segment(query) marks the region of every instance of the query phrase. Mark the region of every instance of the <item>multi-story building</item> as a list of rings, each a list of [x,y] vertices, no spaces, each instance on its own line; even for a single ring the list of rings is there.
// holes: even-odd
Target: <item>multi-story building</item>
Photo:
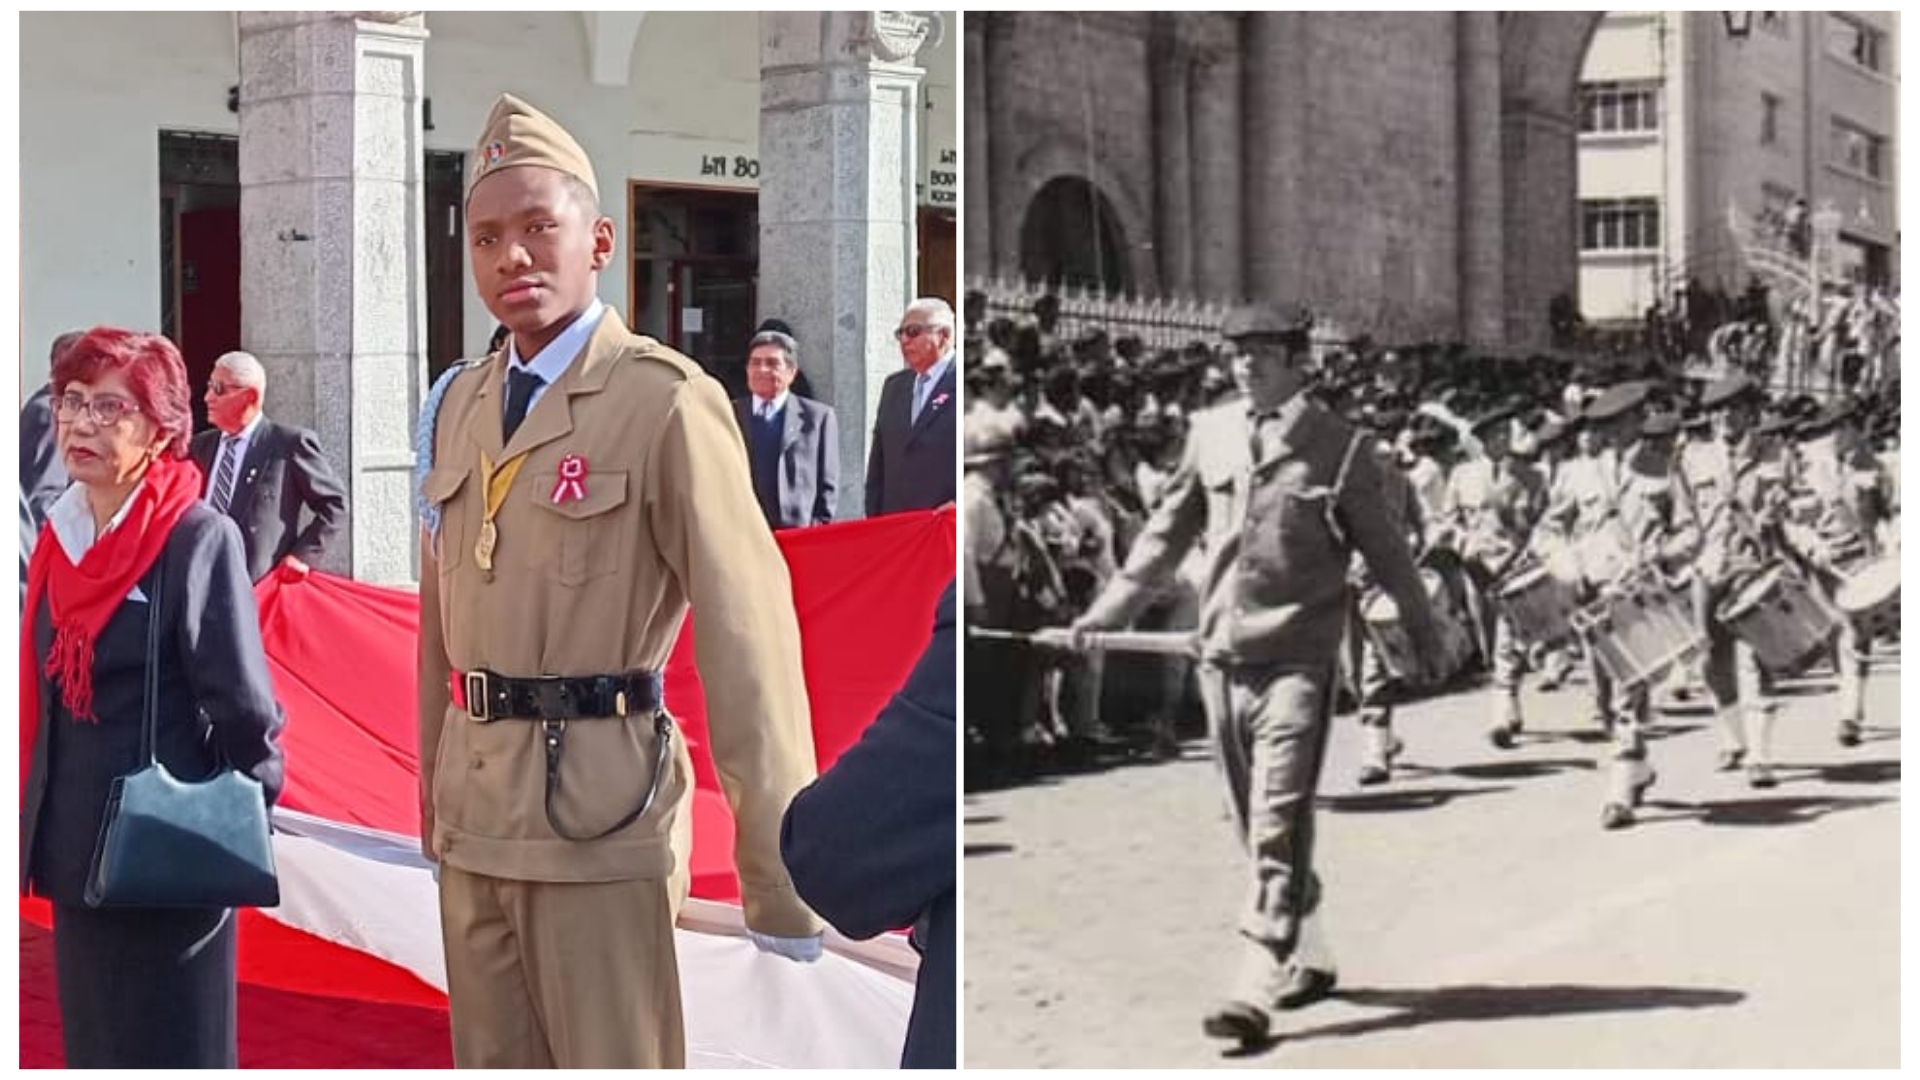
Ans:
[[[1775,288],[1799,295],[1809,288],[1817,252],[1822,286],[1898,285],[1897,116],[1897,14],[1892,12],[1612,12],[1596,30],[1581,73],[1579,157],[1581,310],[1588,321],[1605,324],[1640,320],[1655,302],[1667,302],[1690,281],[1728,293],[1739,292],[1754,273]]]

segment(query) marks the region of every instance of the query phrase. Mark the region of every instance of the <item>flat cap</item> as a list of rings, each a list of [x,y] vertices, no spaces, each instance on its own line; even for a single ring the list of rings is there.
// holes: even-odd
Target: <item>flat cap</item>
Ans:
[[[1825,434],[1844,422],[1851,420],[1857,410],[1856,403],[1846,399],[1840,399],[1830,403],[1802,420],[1797,428],[1796,435],[1802,438],[1812,438]]]
[[[1221,336],[1230,340],[1254,338],[1305,338],[1312,328],[1312,317],[1302,309],[1284,309],[1270,304],[1251,304],[1234,308],[1222,322]]]
[[[1610,421],[1645,405],[1650,392],[1650,385],[1644,381],[1635,380],[1617,384],[1604,390],[1585,407],[1584,418],[1592,422]]]
[[[1680,429],[1681,421],[1678,415],[1670,411],[1661,411],[1648,414],[1639,426],[1642,438],[1667,437],[1675,435]]]
[[[493,106],[477,143],[466,189],[467,199],[482,179],[507,168],[537,166],[555,170],[579,180],[599,199],[598,187],[590,161],[578,142],[557,122],[513,94],[502,94]]]
[[[1761,396],[1761,387],[1745,374],[1736,372],[1709,384],[1703,391],[1700,398],[1701,410],[1712,410],[1722,408],[1751,396]]]

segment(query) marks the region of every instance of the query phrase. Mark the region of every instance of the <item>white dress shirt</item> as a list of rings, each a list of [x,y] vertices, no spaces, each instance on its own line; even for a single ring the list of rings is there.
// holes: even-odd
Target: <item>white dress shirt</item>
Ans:
[[[94,516],[85,485],[77,482],[68,487],[49,509],[47,519],[52,531],[71,562],[78,565],[100,536],[112,531],[123,523],[144,487],[144,478],[134,488],[120,508],[100,533],[96,534]],[[136,583],[129,594],[128,599],[144,602],[148,599]]]
[[[528,415],[544,394],[567,370],[575,359],[583,353],[606,310],[604,303],[595,298],[588,308],[529,361],[523,362],[517,352],[517,344],[509,336],[508,370],[518,367],[540,376],[543,381],[533,392],[527,405]]]
[[[240,470],[244,465],[247,453],[265,413],[259,413],[235,436],[229,437],[223,431],[208,474],[209,482],[202,502],[210,506],[214,504],[220,468],[224,455],[233,454],[234,493],[243,477]]]

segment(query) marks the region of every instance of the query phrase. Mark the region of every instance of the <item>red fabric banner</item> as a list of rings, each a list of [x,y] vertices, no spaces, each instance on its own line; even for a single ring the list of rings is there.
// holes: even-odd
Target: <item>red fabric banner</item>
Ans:
[[[286,584],[271,574],[257,586],[263,634],[277,690],[289,717],[284,740],[289,766],[283,805],[324,818],[410,835],[418,834],[416,719],[418,595],[316,573],[305,580]],[[775,533],[790,568],[820,769],[824,770],[854,742],[906,677],[931,635],[932,608],[955,570],[955,514],[951,508]],[[690,619],[668,665],[667,698],[689,744],[696,769],[694,894],[713,900],[739,899],[731,866],[732,822],[707,746],[706,705],[694,659]]]

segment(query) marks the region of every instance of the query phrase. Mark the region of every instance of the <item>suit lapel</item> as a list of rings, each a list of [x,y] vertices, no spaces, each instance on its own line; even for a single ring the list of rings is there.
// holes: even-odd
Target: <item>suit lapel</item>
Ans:
[[[513,437],[500,451],[507,458],[531,451],[562,438],[573,431],[571,398],[576,395],[594,393],[604,389],[628,335],[624,325],[612,310],[608,308],[581,354],[575,357],[559,380],[549,387],[530,411]],[[502,412],[496,409],[496,430]]]
[[[954,364],[932,389],[917,421],[913,421],[908,442],[914,441],[938,422],[939,415],[951,407],[958,363],[957,357]],[[909,379],[907,386],[908,413],[911,419],[913,379]]]
[[[789,396],[783,416],[782,454],[796,446],[800,440],[804,429],[809,426],[810,417],[803,417],[799,397]]]
[[[239,517],[238,511],[249,506],[254,492],[255,482],[262,467],[271,457],[274,447],[271,443],[277,438],[277,426],[263,418],[249,444],[243,460],[239,463],[233,495],[228,508],[229,515]]]

